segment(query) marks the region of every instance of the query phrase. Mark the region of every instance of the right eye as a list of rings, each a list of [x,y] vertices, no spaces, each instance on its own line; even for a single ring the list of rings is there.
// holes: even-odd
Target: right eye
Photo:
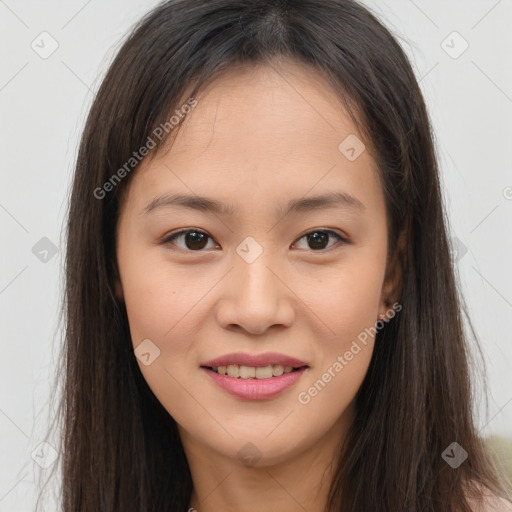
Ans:
[[[214,240],[204,231],[199,229],[188,228],[186,229],[182,229],[165,237],[162,241],[162,244],[167,245],[176,245],[173,241],[180,240],[184,241],[185,247],[179,247],[179,249],[190,252],[201,252],[201,250],[205,248],[208,239]],[[174,250],[171,246],[170,248]]]

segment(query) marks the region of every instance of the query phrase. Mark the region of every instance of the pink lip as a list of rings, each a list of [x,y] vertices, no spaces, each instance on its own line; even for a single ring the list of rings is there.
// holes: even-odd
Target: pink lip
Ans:
[[[295,384],[307,368],[303,367],[290,373],[284,374],[278,377],[273,377],[266,379],[258,379],[252,378],[248,379],[234,378],[227,375],[221,375],[212,370],[206,368],[202,368],[214,381],[217,385],[225,391],[236,397],[249,400],[256,400],[269,399],[278,395]],[[217,364],[212,365],[217,367]]]
[[[228,354],[206,362],[201,364],[202,367],[213,367],[226,366],[235,364],[253,367],[261,367],[271,365],[276,365],[289,366],[297,368],[308,365],[304,362],[299,360],[282,354],[269,352],[256,355],[239,352],[237,353]]]

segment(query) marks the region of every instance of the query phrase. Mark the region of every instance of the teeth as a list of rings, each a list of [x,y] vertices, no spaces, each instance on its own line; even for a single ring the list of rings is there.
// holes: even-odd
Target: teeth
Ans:
[[[258,373],[257,370],[253,367],[249,367],[243,365],[239,367],[239,374],[240,378],[246,379],[249,378],[255,378],[257,373]],[[258,379],[262,377],[258,374]]]
[[[227,368],[227,373],[230,377],[237,378],[239,377],[239,366],[237,365],[228,365]]]
[[[255,370],[255,377],[258,379],[267,379],[273,377],[273,368],[272,364],[264,367],[257,367]]]
[[[249,378],[264,379],[280,376],[284,373],[288,373],[292,372],[293,368],[292,366],[275,365],[270,365],[263,367],[251,367],[243,365],[229,365],[225,366],[221,366],[212,369],[221,375],[226,375],[235,378],[251,379]]]
[[[284,372],[284,366],[280,365],[274,365],[273,368],[273,376],[279,376],[283,374]]]

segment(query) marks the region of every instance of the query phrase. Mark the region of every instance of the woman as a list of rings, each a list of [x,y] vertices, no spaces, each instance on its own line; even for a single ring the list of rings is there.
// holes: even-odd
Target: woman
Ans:
[[[473,423],[466,336],[451,262],[431,128],[422,95],[406,56],[390,32],[366,9],[352,0],[262,0],[257,2],[176,0],[162,3],[139,22],[113,61],[91,108],[79,150],[70,205],[68,226],[63,458],[63,510],[67,512],[216,510],[401,511],[447,511],[510,510],[502,485]]]

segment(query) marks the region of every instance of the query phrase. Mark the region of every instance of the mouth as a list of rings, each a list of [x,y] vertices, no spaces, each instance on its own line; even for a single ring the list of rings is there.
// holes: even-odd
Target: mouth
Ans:
[[[293,388],[310,367],[304,364],[293,366],[289,365],[269,364],[262,366],[251,366],[236,364],[224,364],[222,365],[204,365],[200,368],[209,378],[212,383],[223,391],[239,399],[251,401],[256,400],[268,400],[276,398],[288,390]]]
[[[250,378],[263,379],[275,377],[290,373],[309,366],[306,362],[291,356],[275,352],[269,352],[258,354],[253,354],[245,352],[238,352],[223,355],[214,359],[202,362],[201,367],[209,370],[218,374],[235,378]]]
[[[238,379],[255,379],[259,380],[268,379],[275,377],[279,377],[285,374],[296,372],[309,367],[308,365],[285,366],[280,364],[260,366],[251,366],[235,364],[228,364],[230,365],[208,366],[203,366],[201,367],[220,375]]]

